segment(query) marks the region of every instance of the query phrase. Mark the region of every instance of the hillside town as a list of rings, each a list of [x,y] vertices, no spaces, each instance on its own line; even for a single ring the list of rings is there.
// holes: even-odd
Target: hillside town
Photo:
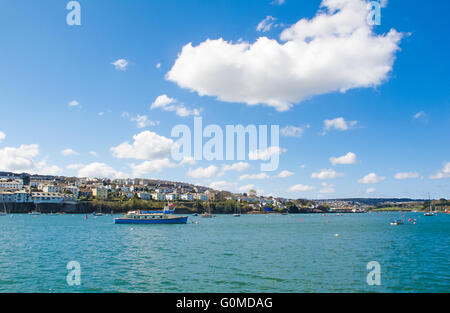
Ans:
[[[200,201],[232,200],[240,202],[246,202],[261,206],[273,206],[282,207],[286,200],[281,198],[258,196],[254,190],[241,194],[234,194],[229,192],[219,191],[206,187],[183,183],[146,179],[113,179],[63,177],[9,173],[0,171],[0,202],[7,203],[61,204],[66,203],[73,204],[80,201],[99,200],[128,199],[136,198],[147,201],[185,201],[189,202]]]
[[[157,208],[165,202],[176,202],[187,208],[195,209],[200,212],[212,206],[216,210],[221,202],[222,207],[228,208],[217,212],[227,212],[243,208],[246,213],[264,213],[281,212],[304,213],[361,213],[376,209],[412,209],[419,210],[424,208],[426,200],[396,199],[323,199],[317,200],[295,199],[258,195],[255,190],[251,190],[247,193],[234,193],[186,183],[149,179],[116,179],[82,178],[58,176],[32,175],[25,173],[18,174],[9,172],[0,172],[0,210],[8,205],[15,207],[23,207],[27,203],[29,207],[62,206],[73,206],[78,208],[84,204],[99,204],[108,208],[108,204],[133,202],[135,206],[144,205],[148,208],[152,207]],[[444,205],[443,209],[447,209],[448,204],[441,201],[436,205]],[[77,212],[77,208],[72,211]],[[140,201],[137,205],[136,200]]]

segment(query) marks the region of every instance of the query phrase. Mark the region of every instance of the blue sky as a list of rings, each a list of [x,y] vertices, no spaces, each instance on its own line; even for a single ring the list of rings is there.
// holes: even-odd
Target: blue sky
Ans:
[[[37,172],[66,175],[133,176],[191,182],[233,191],[246,191],[251,187],[265,193],[293,198],[379,197],[450,197],[450,141],[450,118],[448,40],[449,21],[446,15],[450,5],[444,1],[437,6],[417,1],[389,1],[381,11],[381,25],[372,27],[369,39],[385,38],[392,28],[402,37],[394,45],[399,49],[371,53],[363,44],[355,46],[359,58],[338,57],[340,52],[331,50],[329,57],[346,66],[338,72],[329,68],[321,69],[326,75],[312,69],[297,82],[290,80],[289,73],[303,70],[301,61],[277,59],[278,55],[261,56],[251,66],[246,63],[238,70],[220,59],[224,50],[215,51],[207,45],[199,46],[209,38],[224,48],[234,49],[242,42],[256,49],[255,43],[264,37],[276,42],[275,47],[257,50],[272,53],[284,42],[280,35],[302,19],[313,19],[320,12],[331,17],[340,11],[326,13],[327,7],[320,8],[321,1],[286,1],[280,5],[265,0],[251,1],[135,1],[81,1],[81,26],[66,25],[67,1],[16,1],[2,1],[0,20],[0,170]],[[155,156],[152,151],[139,158],[115,154],[113,148],[125,142],[133,143],[133,136],[151,131],[155,147],[166,139],[170,140],[172,127],[178,124],[192,126],[195,109],[205,124],[227,125],[276,124],[282,129],[290,125],[302,130],[301,136],[280,136],[280,147],[286,150],[280,157],[279,169],[263,179],[252,179],[245,175],[260,174],[259,162],[250,160],[221,175],[222,167],[238,162],[219,161],[178,164],[168,157]],[[365,87],[360,81],[374,73],[363,64],[360,73],[357,67],[366,60],[371,64],[378,64],[390,68],[379,82],[374,77]],[[346,159],[348,164],[332,164],[329,158],[347,156],[350,151],[356,156],[356,161]],[[174,102],[151,110],[151,105],[163,94]],[[339,92],[341,80],[345,75],[356,86]],[[273,17],[270,29],[264,32],[256,26],[269,16]],[[313,38],[322,28],[298,29],[297,38],[304,32]],[[153,122],[139,128],[135,119],[140,115]],[[192,44],[196,57],[181,51],[188,42]],[[123,59],[128,63],[121,70],[111,63]],[[275,78],[265,72],[276,61]],[[324,133],[325,120],[333,121],[335,126]],[[320,50],[320,56],[312,59],[312,66],[317,66],[324,51]],[[241,57],[246,60],[242,51],[237,51],[233,63]],[[234,82],[242,85],[242,78],[246,87],[228,86]],[[281,171],[288,171],[285,178],[276,177]],[[322,41],[328,40],[335,35],[325,34]],[[285,94],[292,94],[293,101],[286,100]],[[247,105],[254,97],[259,104]],[[342,130],[342,118],[348,129]],[[218,43],[220,37],[228,44]],[[390,66],[387,56],[394,61]]]

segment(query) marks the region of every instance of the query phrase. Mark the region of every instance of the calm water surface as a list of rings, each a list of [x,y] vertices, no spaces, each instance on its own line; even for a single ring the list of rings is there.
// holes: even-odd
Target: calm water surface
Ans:
[[[0,292],[450,292],[450,215],[426,217],[419,213],[402,214],[404,220],[417,219],[417,225],[407,222],[402,226],[389,226],[390,219],[399,217],[398,213],[330,215],[244,215],[238,218],[231,216],[218,216],[212,219],[190,217],[188,225],[114,225],[112,216],[99,217],[76,215],[49,216],[17,215],[0,217]],[[70,260],[81,263],[81,286],[68,286],[66,279],[68,272],[66,265]],[[381,264],[381,286],[370,286],[366,283],[367,265],[372,260]]]

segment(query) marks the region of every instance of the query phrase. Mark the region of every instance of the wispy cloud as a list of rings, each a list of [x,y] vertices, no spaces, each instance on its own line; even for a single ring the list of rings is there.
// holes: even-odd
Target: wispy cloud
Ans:
[[[347,121],[342,117],[324,121],[324,128],[322,134],[323,135],[324,135],[331,130],[344,131],[350,130],[351,129],[355,127],[358,122],[356,121]]]
[[[333,179],[344,176],[344,174],[343,173],[339,173],[332,169],[323,169],[318,172],[313,173],[311,176],[312,178],[317,179],[323,180],[328,179]]]
[[[272,27],[277,19],[271,16],[268,16],[260,22],[257,26],[256,30],[260,32],[266,32],[270,31]]]
[[[435,174],[430,176],[430,179],[437,179],[450,178],[450,162],[446,162],[446,164],[445,162],[442,170],[441,170]]]
[[[61,151],[61,154],[64,156],[71,156],[78,155],[79,153],[72,149],[68,148],[69,149],[65,149]]]
[[[122,71],[126,71],[129,64],[129,62],[125,59],[119,59],[115,61],[110,64],[114,65],[115,69]]]
[[[152,104],[151,103],[150,109],[153,110],[158,108],[164,110],[164,111],[175,112],[178,116],[183,117],[187,117],[192,115],[197,116],[201,113],[199,109],[191,109],[187,108],[184,104],[180,103],[179,103],[177,99],[168,97],[166,94],[165,94],[158,96]]]
[[[245,174],[240,176],[239,179],[240,180],[261,180],[271,178],[265,173],[261,173],[257,174]]]
[[[287,126],[281,129],[280,132],[283,136],[288,137],[297,137],[297,138],[301,137],[306,129],[310,128],[310,125],[308,124],[304,126],[297,126],[299,127],[293,126]]]
[[[78,101],[74,100],[73,100],[69,102],[68,105],[68,106],[73,108],[77,107],[77,108],[81,107],[80,103]]]
[[[396,173],[394,177],[395,179],[400,180],[408,179],[419,178],[419,173],[415,172],[402,172],[400,173]]]

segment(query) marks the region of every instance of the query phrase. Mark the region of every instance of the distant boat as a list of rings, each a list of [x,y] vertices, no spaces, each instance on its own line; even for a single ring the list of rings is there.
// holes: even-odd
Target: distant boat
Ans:
[[[211,218],[213,217],[211,213],[210,212],[210,204],[208,201],[208,208],[207,212],[205,212],[199,217],[204,218]]]
[[[431,200],[430,201],[430,208],[429,206],[430,211],[425,213],[424,216],[434,216],[434,212],[432,211]]]
[[[36,211],[33,211],[27,214],[31,215],[41,215],[41,213]]]
[[[103,216],[103,213],[99,213],[95,212],[92,214],[95,216]]]
[[[204,213],[199,217],[206,218],[212,218],[213,217],[212,214],[206,212]]]
[[[390,224],[390,225],[395,226],[403,225],[404,224],[402,220],[395,220],[397,221],[392,221]]]
[[[241,215],[241,210],[239,206],[239,211],[238,213],[236,208],[234,215],[233,213],[234,218],[235,217],[240,217]]]
[[[198,216],[198,213],[194,213],[193,216]]]

